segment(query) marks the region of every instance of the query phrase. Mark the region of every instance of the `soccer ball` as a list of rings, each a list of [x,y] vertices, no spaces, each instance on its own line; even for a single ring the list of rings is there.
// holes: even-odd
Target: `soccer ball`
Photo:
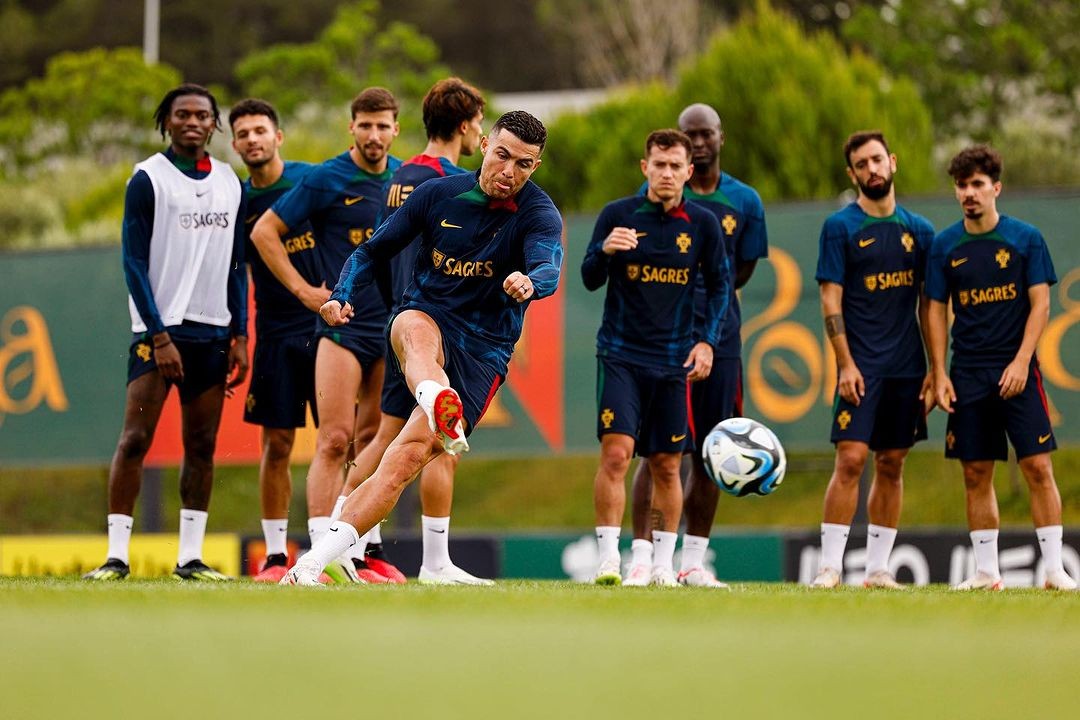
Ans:
[[[739,417],[726,419],[718,424],[710,431],[703,444],[702,453],[706,473],[725,492],[740,497],[751,494],[769,495],[782,483],[786,468],[786,458],[783,447],[774,433],[768,428],[755,420]]]

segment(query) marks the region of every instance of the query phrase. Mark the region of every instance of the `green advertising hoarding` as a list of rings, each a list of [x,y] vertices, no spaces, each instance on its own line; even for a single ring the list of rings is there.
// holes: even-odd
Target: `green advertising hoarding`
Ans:
[[[3,279],[0,295],[0,465],[105,463],[113,452],[121,419],[130,333],[119,247],[61,252],[2,255]],[[777,204],[766,208],[771,253],[742,292],[745,413],[770,425],[790,450],[826,448],[835,372],[831,351],[823,333],[814,273],[820,227],[825,217],[839,207],[836,203]],[[567,217],[566,262],[559,294],[532,307],[506,384],[471,442],[475,453],[508,455],[595,452],[595,336],[600,318],[604,292],[586,292],[580,278],[580,264],[592,230],[594,214]],[[1072,230],[1080,226],[1080,190],[1066,193],[1004,194],[998,204],[1002,211],[1038,225],[1046,237],[1060,282],[1051,292],[1051,319],[1038,350],[1059,443],[1077,443],[1080,433],[1080,334],[1072,331],[1080,316],[1080,249],[1072,241]],[[227,403],[217,454],[220,461],[255,462],[258,451],[257,432],[240,421],[244,392]],[[959,218],[958,206],[951,198],[902,200],[905,206],[928,217],[939,230]],[[169,465],[178,459],[175,438],[165,450],[151,452],[153,462]],[[933,413],[929,446],[941,445],[943,421],[941,413]],[[163,419],[160,435],[175,435],[175,425]]]

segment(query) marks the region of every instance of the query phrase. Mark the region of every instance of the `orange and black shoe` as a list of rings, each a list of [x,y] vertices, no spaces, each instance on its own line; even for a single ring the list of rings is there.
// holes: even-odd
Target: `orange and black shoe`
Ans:
[[[385,552],[381,543],[377,544],[369,544],[364,559],[368,567],[372,570],[388,579],[391,583],[398,584],[405,584],[407,580],[406,576],[387,559]]]

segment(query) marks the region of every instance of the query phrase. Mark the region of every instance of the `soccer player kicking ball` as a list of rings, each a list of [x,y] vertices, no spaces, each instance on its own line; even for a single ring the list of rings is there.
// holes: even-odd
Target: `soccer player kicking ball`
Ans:
[[[902,472],[904,460],[913,443],[927,437],[925,417],[929,383],[919,321],[926,307],[921,290],[922,272],[934,231],[928,221],[896,204],[893,176],[898,166],[881,132],[855,132],[843,146],[848,176],[859,192],[855,201],[826,220],[821,233],[817,272],[825,329],[836,355],[838,374],[831,438],[836,447],[835,467],[825,495],[819,571],[811,586],[831,589],[842,582],[843,555],[858,500],[859,481],[871,449],[874,453],[874,476],[868,500],[869,519],[865,587],[901,588],[887,568],[895,538],[902,505]]]
[[[414,190],[406,202],[349,258],[330,300],[321,309],[322,316],[331,327],[347,324],[353,316],[352,299],[375,280],[376,269],[420,235],[420,250],[411,283],[389,327],[389,341],[394,351],[391,371],[401,373],[418,402],[403,429],[388,448],[373,475],[347,497],[339,518],[282,579],[282,584],[317,585],[320,570],[351,547],[394,507],[403,489],[434,456],[443,451],[458,455],[469,450],[468,437],[504,378],[529,302],[556,292],[563,252],[561,217],[548,196],[528,179],[540,164],[547,133],[542,123],[524,111],[503,114],[480,144],[484,158],[478,173],[430,179]]]
[[[636,195],[609,203],[599,216],[581,268],[584,285],[591,291],[608,284],[602,322],[597,337],[597,434],[601,444],[601,456],[594,487],[599,563],[594,580],[597,584],[618,585],[622,582],[618,544],[625,503],[625,477],[635,452],[645,458],[652,478],[653,558],[647,583],[659,586],[678,586],[672,563],[682,509],[681,456],[688,434],[688,383],[706,378],[712,369],[713,353],[727,309],[730,277],[719,223],[713,212],[684,199],[684,187],[693,172],[691,139],[678,130],[657,130],[648,136],[641,166],[648,185],[645,197]],[[699,273],[704,277],[706,292],[704,324],[694,325],[694,289]]]
[[[965,483],[967,514],[976,567],[974,575],[958,585],[957,590],[1002,590],[997,551],[999,516],[993,485],[994,460],[1007,460],[1007,439],[1012,442],[1022,473],[1030,489],[1033,518],[1045,569],[1045,588],[1057,590],[1075,590],[1078,583],[1065,572],[1062,561],[1062,509],[1049,452],[1056,448],[1035,348],[1049,320],[1049,286],[1057,281],[1045,242],[1038,228],[998,212],[995,202],[1001,191],[1002,157],[990,147],[979,145],[964,150],[953,158],[948,168],[964,218],[941,232],[933,241],[926,276],[926,292],[930,299],[929,334],[935,400],[948,414],[945,456],[960,459]],[[956,318],[952,327],[953,354],[950,372],[946,374],[947,310],[950,301]]]

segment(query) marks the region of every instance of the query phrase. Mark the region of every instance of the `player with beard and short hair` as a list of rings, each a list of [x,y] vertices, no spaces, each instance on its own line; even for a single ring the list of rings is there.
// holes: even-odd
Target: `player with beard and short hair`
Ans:
[[[993,484],[994,460],[1007,460],[1007,442],[1012,441],[1020,470],[1029,486],[1033,519],[1045,570],[1044,588],[1052,590],[1076,590],[1077,582],[1065,572],[1062,559],[1062,508],[1050,454],[1057,447],[1035,350],[1049,320],[1050,286],[1058,281],[1043,236],[1036,227],[998,212],[995,202],[1001,191],[1002,160],[998,153],[986,145],[967,147],[951,160],[948,170],[965,217],[941,232],[932,242],[925,287],[929,298],[928,331],[936,403],[948,413],[945,456],[959,459],[963,469],[967,513],[976,572],[957,586],[957,590],[1002,589],[997,548],[999,517]],[[948,306],[951,301],[954,314],[951,370],[946,374],[945,364],[948,341]]]
[[[679,128],[691,139],[693,172],[684,190],[684,198],[710,210],[720,223],[729,264],[730,280],[727,297],[728,311],[723,322],[720,339],[713,351],[713,368],[708,377],[691,385],[691,407],[694,431],[684,452],[682,473],[686,487],[684,506],[685,528],[678,581],[683,585],[727,588],[704,565],[720,490],[707,475],[702,462],[701,446],[710,429],[722,420],[742,415],[741,315],[736,290],[744,286],[751,276],[759,259],[767,256],[767,235],[764,211],[759,195],[753,188],[720,169],[720,154],[725,138],[719,114],[710,105],[695,103],[685,108],[678,117]],[[632,515],[634,534],[631,564],[623,585],[643,585],[649,582],[652,562],[652,543],[646,533],[651,502],[651,479],[647,463],[639,462],[634,476]],[[705,320],[706,295],[703,280],[699,277],[695,293],[695,321],[700,324]]]
[[[349,129],[355,144],[347,151],[317,166],[263,214],[252,231],[251,239],[274,276],[310,310],[317,311],[330,296],[328,285],[335,283],[342,266],[356,248],[372,237],[381,217],[384,186],[401,162],[389,155],[390,146],[399,131],[397,100],[386,88],[372,87],[360,92],[352,102]],[[351,452],[363,447],[375,436],[379,420],[378,405],[384,368],[385,342],[384,331],[389,312],[383,296],[374,285],[356,296],[356,318],[345,327],[332,327],[316,317],[316,405],[319,423],[315,452],[307,478],[308,530],[313,543],[328,530],[344,480],[344,469]],[[290,261],[281,239],[305,222],[312,223],[320,272],[318,285],[303,278]],[[386,577],[341,558],[326,569],[336,582],[387,582]]]
[[[282,195],[297,184],[314,166],[308,163],[283,160],[279,150],[284,138],[275,108],[264,100],[249,98],[236,103],[230,111],[229,124],[233,134],[233,146],[251,175],[243,185],[247,204],[245,226],[249,241],[246,254],[254,286],[256,342],[243,420],[262,427],[259,477],[263,532],[266,545],[266,561],[254,581],[278,582],[287,570],[287,531],[291,484],[289,464],[297,427],[305,427],[309,405],[314,413],[314,313],[276,279],[250,241],[250,233],[258,219]],[[314,232],[309,222],[303,222],[280,239],[290,262],[309,284],[320,283]]]
[[[831,589],[842,582],[843,555],[851,523],[857,506],[860,478],[871,450],[874,454],[874,476],[868,499],[869,519],[865,587],[901,588],[888,568],[902,504],[902,472],[905,456],[916,441],[926,438],[926,414],[931,397],[924,348],[926,302],[922,290],[925,259],[935,231],[927,220],[897,205],[893,180],[898,164],[880,131],[865,131],[851,134],[843,148],[849,178],[858,191],[856,200],[827,219],[821,232],[817,272],[825,329],[836,355],[838,374],[831,438],[836,447],[835,466],[825,495],[819,570],[812,586]]]

